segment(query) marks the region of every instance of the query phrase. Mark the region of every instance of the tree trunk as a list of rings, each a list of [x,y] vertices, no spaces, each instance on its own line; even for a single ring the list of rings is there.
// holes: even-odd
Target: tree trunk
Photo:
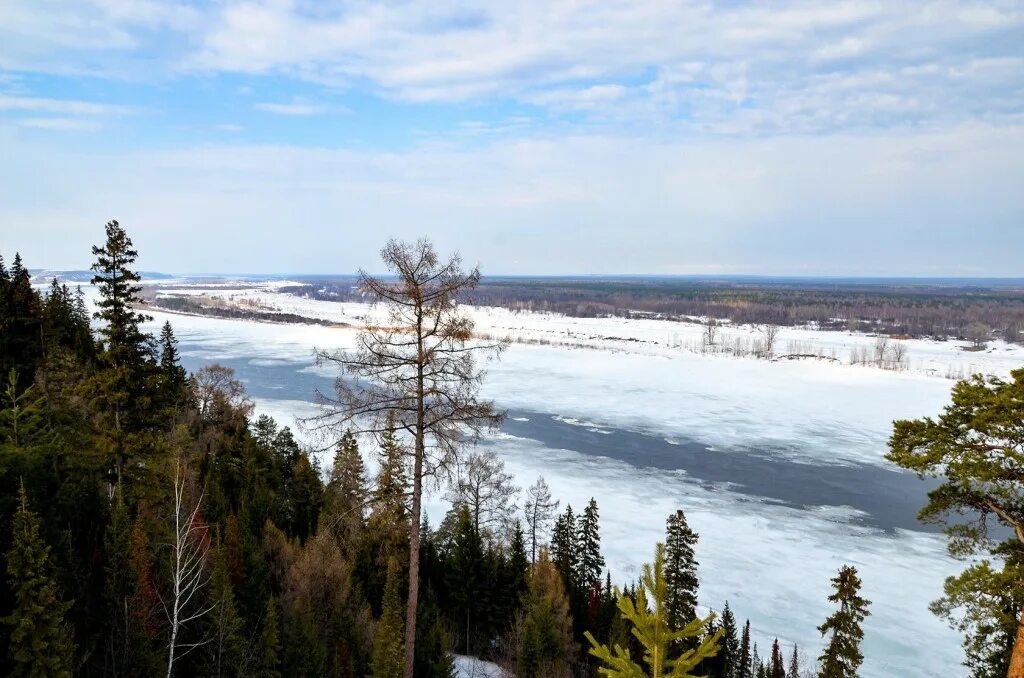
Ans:
[[[405,678],[414,678],[414,667],[419,580],[419,560],[423,450],[423,444],[418,436],[416,446],[417,450],[414,463],[413,488],[410,524],[409,555],[409,587],[406,613],[405,636],[405,663],[404,672]]]
[[[1007,678],[1024,678],[1024,611],[1022,611],[1017,630],[1013,651],[1007,676]]]

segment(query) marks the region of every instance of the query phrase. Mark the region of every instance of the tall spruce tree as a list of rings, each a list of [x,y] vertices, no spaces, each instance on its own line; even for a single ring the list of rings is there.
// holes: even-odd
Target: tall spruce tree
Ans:
[[[751,634],[749,618],[745,623],[743,630],[741,639],[739,660],[735,672],[736,678],[753,678],[752,667],[753,658],[751,644]]]
[[[726,600],[721,618],[721,623],[723,634],[720,652],[722,674],[722,678],[736,678],[741,657],[740,641],[735,617]]]
[[[7,555],[7,569],[14,598],[14,610],[2,620],[11,627],[8,650],[12,661],[11,678],[71,678],[74,667],[74,647],[71,631],[65,619],[70,605],[62,601],[51,573],[50,549],[41,536],[39,520],[29,508],[25,489],[23,484],[19,492],[19,506],[13,519],[13,543]]]
[[[698,589],[697,563],[694,550],[699,537],[688,525],[685,514],[682,510],[678,510],[667,519],[666,560],[665,573],[668,590],[667,606],[669,618],[674,627],[681,628],[696,618],[697,593]]]
[[[800,678],[800,663],[798,646],[794,644],[793,652],[790,660],[787,678]]]
[[[773,643],[768,673],[768,678],[786,678],[785,664],[778,638],[776,638]]]
[[[551,549],[552,562],[562,577],[567,591],[572,599],[579,588],[577,577],[579,570],[580,551],[577,521],[571,505],[567,505],[564,513],[556,520],[552,536]]]
[[[166,407],[175,407],[180,404],[184,395],[187,382],[186,372],[180,364],[180,359],[177,346],[178,341],[174,334],[170,322],[166,321],[162,327],[159,340],[160,350],[160,373],[162,378],[161,389]]]
[[[863,657],[859,646],[863,637],[862,622],[870,614],[867,610],[870,602],[859,595],[861,581],[854,567],[844,565],[833,580],[834,593],[829,596],[829,601],[838,604],[838,608],[818,629],[823,636],[831,633],[831,638],[819,659],[821,665],[820,678],[855,678]]]
[[[598,506],[594,498],[591,498],[582,515],[579,525],[579,556],[577,562],[577,572],[576,579],[583,590],[589,590],[595,587],[599,588],[601,577],[605,563],[600,546],[599,515]]]
[[[140,330],[140,324],[151,318],[134,310],[141,287],[136,284],[142,279],[131,267],[138,255],[124,229],[115,220],[106,224],[106,239],[103,246],[93,246],[92,253],[97,258],[91,269],[95,272],[92,283],[98,286],[100,298],[97,303],[99,310],[93,315],[102,322],[99,332],[103,340],[102,367],[94,392],[100,401],[101,410],[110,414],[110,444],[116,476],[119,480],[128,458],[145,447],[139,443],[134,444],[129,435],[144,429],[153,415],[151,405],[153,397],[152,378],[155,367],[152,360],[151,338]]]

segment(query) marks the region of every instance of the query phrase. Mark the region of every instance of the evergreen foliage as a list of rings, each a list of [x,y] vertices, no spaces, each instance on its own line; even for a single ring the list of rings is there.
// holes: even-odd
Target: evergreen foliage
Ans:
[[[634,660],[629,650],[618,645],[613,648],[598,643],[591,633],[586,632],[586,637],[591,646],[590,653],[604,664],[599,670],[607,678],[658,678],[663,677],[683,678],[696,675],[690,672],[705,659],[717,654],[721,631],[703,639],[695,648],[687,650],[677,657],[671,658],[670,648],[676,641],[686,638],[699,638],[712,618],[696,619],[681,628],[674,628],[668,624],[668,593],[665,572],[665,546],[658,543],[653,564],[645,564],[635,600],[620,594],[618,602],[620,613],[634,625],[632,632],[643,648],[642,661],[648,666],[646,670]]]
[[[838,605],[838,609],[818,628],[823,636],[832,634],[819,660],[821,665],[820,678],[855,678],[863,659],[859,644],[863,638],[862,623],[869,614],[867,610],[870,602],[859,595],[861,584],[856,569],[850,566],[843,566],[832,581],[835,591],[828,599]]]

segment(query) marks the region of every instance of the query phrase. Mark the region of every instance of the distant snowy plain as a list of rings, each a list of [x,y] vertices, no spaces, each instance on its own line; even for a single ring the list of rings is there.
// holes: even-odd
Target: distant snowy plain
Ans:
[[[944,375],[975,372],[1004,375],[1024,362],[1022,349],[996,342],[988,353],[965,353],[953,342],[908,341],[910,369],[898,372],[823,360],[770,361],[703,354],[685,349],[701,332],[700,326],[654,320],[586,319],[483,308],[472,309],[478,330],[517,339],[500,361],[489,365],[484,391],[499,407],[537,412],[570,426],[641,432],[668,440],[699,441],[711,456],[750,450],[823,469],[835,465],[885,467],[886,442],[893,419],[937,414],[947,402],[953,381]],[[927,603],[940,595],[943,579],[965,566],[946,555],[944,537],[932,531],[898,529],[886,531],[864,524],[856,510],[842,505],[794,506],[733,491],[727,483],[709,486],[684,471],[658,469],[576,449],[551,448],[532,438],[499,433],[489,441],[524,488],[543,474],[557,498],[578,508],[593,496],[600,506],[603,548],[616,583],[634,578],[663,535],[666,516],[681,507],[700,536],[701,605],[718,610],[727,599],[740,620],[749,618],[763,658],[775,636],[789,649],[796,642],[808,661],[821,651],[817,627],[829,613],[830,578],[843,563],[856,565],[864,582],[864,596],[873,601],[865,629],[863,677],[965,676],[959,636],[928,612]],[[155,312],[152,328],[170,319],[191,366],[220,361],[239,361],[311,380],[307,397],[269,379],[259,385],[257,408],[294,427],[294,418],[312,413],[313,378],[329,377],[312,365],[312,350],[352,347],[357,326],[381,313],[368,305],[307,300],[280,293],[271,285],[243,285],[196,291],[303,316],[346,323],[355,327],[264,323]],[[779,343],[813,344],[843,360],[852,349],[872,346],[874,338],[864,335],[786,328]],[[438,491],[426,503],[431,522],[437,525],[446,507]],[[752,328],[724,328],[723,334],[752,332]]]

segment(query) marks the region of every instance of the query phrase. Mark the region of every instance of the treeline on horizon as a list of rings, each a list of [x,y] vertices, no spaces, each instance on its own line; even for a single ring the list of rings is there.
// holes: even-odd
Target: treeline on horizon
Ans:
[[[692,317],[711,317],[741,324],[793,326],[814,325],[822,329],[847,330],[922,338],[974,340],[978,327],[983,326],[989,337],[1020,343],[1024,337],[1024,289],[995,287],[897,283],[864,284],[807,282],[729,281],[645,278],[622,279],[499,278],[482,282],[467,298],[467,302],[519,310],[556,312],[576,317],[620,316],[656,314],[669,319],[685,320]],[[305,282],[301,285],[284,287],[282,291],[318,299],[356,301],[365,298],[350,280],[334,278]]]
[[[672,675],[717,678],[854,678],[863,660],[860,644],[869,610],[856,569],[844,565],[832,580],[834,592],[822,605],[823,653],[811,658],[778,641],[759,648],[754,637],[773,637],[776,631],[750,628],[724,600],[720,614],[702,614],[699,606],[698,539],[681,509],[667,518],[665,544],[653,545],[641,578],[615,587],[603,557],[598,503],[562,508],[541,477],[521,494],[496,454],[463,445],[467,430],[452,428],[446,465],[430,466],[401,406],[383,412],[370,429],[340,430],[327,468],[271,417],[254,415],[251,401],[230,369],[214,364],[187,375],[180,365],[170,322],[156,338],[143,331],[133,244],[117,222],[108,223],[103,244],[93,248],[100,309],[92,319],[81,294],[56,280],[42,293],[33,288],[20,256],[0,271],[0,507],[0,558],[1,674],[13,676],[414,676],[450,678],[456,653],[483,656],[522,678]],[[984,560],[950,583],[937,611],[960,625],[973,677],[1013,675],[1014,634],[1024,599],[1019,541],[1012,538],[993,548],[1005,565]],[[480,274],[460,272],[457,258],[440,265],[428,242],[388,246],[391,261],[412,280],[442,281],[454,293],[474,286]],[[1003,481],[988,467],[976,487],[960,476],[933,511],[986,506],[1019,535],[1019,507],[990,489]],[[963,406],[987,407],[986,425],[1018,425],[1024,401],[1004,389],[1024,389],[1024,370],[1011,382],[961,382]],[[446,296],[434,309],[447,334],[436,350],[456,357],[440,366],[472,384],[480,377],[464,357],[470,331]],[[931,439],[950,446],[926,421],[897,423],[891,459],[913,469],[919,445]],[[420,514],[419,493],[427,473],[440,483],[451,509],[435,528]],[[456,404],[446,415],[466,426],[491,412],[467,388],[446,396]],[[337,402],[373,403],[340,382]],[[378,328],[377,340],[403,347],[406,335]],[[377,291],[404,304],[403,288],[383,286]],[[439,294],[430,286],[417,288],[418,302]],[[958,533],[960,549],[973,535],[977,549],[983,535]]]

